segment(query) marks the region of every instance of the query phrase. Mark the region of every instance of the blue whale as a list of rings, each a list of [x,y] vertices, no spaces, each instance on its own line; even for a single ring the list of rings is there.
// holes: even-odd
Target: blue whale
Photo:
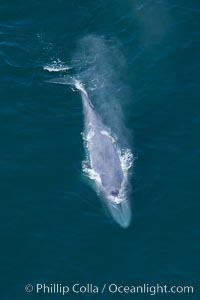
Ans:
[[[74,79],[58,78],[50,81],[50,82],[62,84],[69,84],[74,86],[80,92],[82,99],[84,115],[84,122],[85,134],[87,137],[87,146],[91,167],[98,177],[99,181],[98,187],[103,195],[105,204],[114,220],[120,225],[125,228],[129,226],[131,219],[131,210],[127,199],[118,201],[118,197],[122,188],[124,177],[120,158],[113,140],[110,136],[106,127],[101,120],[99,116],[95,111],[94,107],[90,100],[86,91],[80,82]]]

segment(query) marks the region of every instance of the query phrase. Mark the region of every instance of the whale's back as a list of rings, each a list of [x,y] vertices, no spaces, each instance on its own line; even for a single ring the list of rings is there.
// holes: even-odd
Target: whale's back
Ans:
[[[94,170],[100,176],[102,185],[105,192],[110,195],[117,196],[121,187],[123,179],[123,174],[121,164],[119,157],[112,140],[109,136],[102,134],[100,130],[94,130],[93,135],[89,143],[89,148],[91,163]]]

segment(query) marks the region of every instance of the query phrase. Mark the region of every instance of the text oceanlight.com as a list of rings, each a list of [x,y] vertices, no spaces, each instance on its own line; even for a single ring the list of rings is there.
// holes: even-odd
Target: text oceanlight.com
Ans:
[[[25,291],[28,293],[47,294],[55,294],[66,295],[71,293],[76,294],[103,294],[107,293],[112,294],[148,294],[152,296],[159,294],[194,294],[194,286],[171,285],[173,286],[156,284],[154,285],[147,283],[139,285],[122,285],[114,283],[100,285],[96,285],[91,283],[85,284],[84,285],[77,283],[71,285],[56,283],[47,284],[43,283],[39,283],[34,285],[28,283],[25,287]]]

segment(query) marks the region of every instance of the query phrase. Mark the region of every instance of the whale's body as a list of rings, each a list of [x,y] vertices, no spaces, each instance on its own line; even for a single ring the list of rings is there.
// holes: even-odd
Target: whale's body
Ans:
[[[87,93],[79,81],[69,78],[59,78],[48,81],[51,82],[61,84],[69,84],[75,86],[78,91],[80,92],[82,99],[84,114],[84,127],[87,143],[87,149],[92,170],[98,175],[100,181],[99,188],[104,197],[106,205],[110,213],[117,223],[125,228],[129,226],[131,219],[131,210],[127,199],[119,200],[119,196],[124,180],[124,176],[119,154],[105,126],[96,112],[89,98]]]
[[[106,199],[106,204],[111,214],[115,220],[123,227],[127,227],[130,223],[131,217],[131,213],[128,200],[116,201],[122,187],[124,176],[120,159],[119,155],[115,146],[112,139],[108,133],[106,126],[102,123],[101,119],[95,111],[85,90],[77,82],[76,88],[80,91],[83,103],[84,115],[85,133],[87,137],[87,149],[89,153],[91,166],[95,173],[99,176],[101,183],[100,187]]]
[[[88,137],[87,144],[90,157],[90,161],[93,169],[99,176],[101,181],[103,192],[108,196],[118,196],[123,180],[123,173],[119,156],[113,144],[112,138],[109,135],[105,127],[98,116],[95,112],[93,107],[90,102],[88,97],[85,91],[81,90],[81,94],[83,101],[84,110],[84,114],[85,132]]]

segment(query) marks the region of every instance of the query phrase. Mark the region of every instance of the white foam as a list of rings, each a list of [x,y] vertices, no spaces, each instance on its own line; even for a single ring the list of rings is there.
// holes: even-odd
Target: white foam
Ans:
[[[92,129],[90,130],[89,131],[87,135],[86,140],[87,141],[89,141],[94,137],[95,133]]]
[[[86,96],[87,94],[87,93],[81,81],[76,79],[74,81],[75,86],[78,90],[83,92]]]
[[[119,203],[127,199],[127,188],[129,172],[130,168],[133,166],[133,162],[134,160],[133,155],[131,151],[131,149],[122,149],[122,150],[118,148],[117,150],[119,155],[120,160],[123,173],[124,176],[122,184],[118,197],[116,197],[113,201],[117,203]]]
[[[105,136],[106,136],[111,140],[113,144],[115,144],[117,139],[112,136],[109,132],[105,130],[101,130],[100,133]]]
[[[119,151],[119,155],[122,168],[122,169],[124,176],[127,176],[129,170],[133,165],[133,155],[131,151],[131,149],[124,149],[121,151]]]
[[[44,66],[43,65],[43,70],[45,70],[51,72],[57,72],[66,71],[71,69],[71,67],[67,65],[60,60],[58,59],[59,60],[55,60],[51,63]]]
[[[94,171],[94,169],[88,167],[87,162],[85,161],[83,161],[82,165],[82,169],[85,175],[89,177],[92,181],[93,179],[99,188],[102,184],[100,176],[97,172]]]

